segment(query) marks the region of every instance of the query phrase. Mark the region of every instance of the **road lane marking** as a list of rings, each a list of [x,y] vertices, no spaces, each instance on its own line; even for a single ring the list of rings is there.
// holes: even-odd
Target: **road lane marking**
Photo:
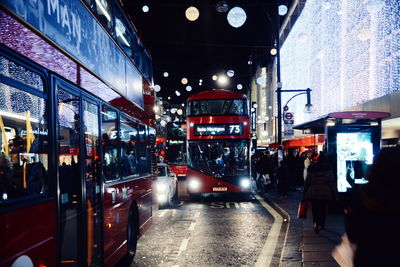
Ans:
[[[183,239],[183,240],[180,246],[179,251],[177,256],[180,256],[181,253],[186,250],[189,240],[190,239]]]
[[[196,212],[194,216],[195,218],[199,218],[200,214],[199,210],[198,212]]]
[[[196,223],[197,222],[192,222],[189,228],[189,231],[193,231],[195,227]]]
[[[162,211],[162,212],[158,214],[158,217],[162,217],[170,210],[166,210]]]
[[[277,212],[266,202],[257,194],[255,196],[262,206],[267,209],[267,210],[274,218],[274,222],[268,234],[267,239],[265,243],[261,253],[255,265],[257,267],[263,267],[270,266],[272,261],[273,256],[276,248],[280,232],[282,226],[283,220],[282,216]]]

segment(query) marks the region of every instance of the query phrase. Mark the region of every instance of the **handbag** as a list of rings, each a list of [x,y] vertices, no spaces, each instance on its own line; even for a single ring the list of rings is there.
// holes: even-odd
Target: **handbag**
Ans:
[[[270,174],[263,174],[264,181],[264,185],[267,185],[271,183],[271,181],[269,175]]]
[[[354,266],[353,261],[354,257],[354,253],[356,249],[356,245],[350,242],[347,236],[347,234],[344,234],[341,239],[341,243],[336,246],[333,250],[332,252],[332,256],[341,267],[352,267]]]
[[[300,219],[305,219],[307,218],[307,214],[308,202],[307,200],[301,200],[299,204],[297,217]]]

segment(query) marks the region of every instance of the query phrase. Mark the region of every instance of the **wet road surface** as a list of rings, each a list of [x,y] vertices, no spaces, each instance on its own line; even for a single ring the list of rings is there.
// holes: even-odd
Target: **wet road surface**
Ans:
[[[151,266],[252,266],[260,265],[266,254],[270,254],[269,258],[270,266],[279,266],[281,244],[275,249],[274,242],[270,241],[271,237],[270,232],[276,220],[268,209],[257,198],[255,194],[237,195],[208,196],[200,199],[179,201],[169,208],[153,211],[153,226],[139,239],[136,256],[130,267]],[[278,231],[272,229],[276,236],[280,232],[278,227]]]

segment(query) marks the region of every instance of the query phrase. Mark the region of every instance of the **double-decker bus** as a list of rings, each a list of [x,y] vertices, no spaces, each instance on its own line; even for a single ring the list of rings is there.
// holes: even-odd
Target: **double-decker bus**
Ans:
[[[186,178],[187,164],[186,138],[186,122],[169,122],[167,125],[166,156],[166,160],[171,169],[177,176],[179,180],[183,180]]]
[[[155,131],[148,123],[154,119],[152,112],[153,100],[151,58],[141,43],[133,25],[128,19],[118,1],[110,0],[48,0],[25,1],[3,0],[0,4],[0,225],[0,266],[113,266],[122,259],[132,259],[136,250],[137,239],[150,226],[152,219],[152,198],[151,185],[156,174],[156,162],[154,157]]]
[[[250,165],[250,126],[247,97],[242,94],[226,90],[209,90],[192,95],[188,98],[187,107],[187,134],[188,156],[187,181],[189,195],[209,193],[234,192],[251,192]]]

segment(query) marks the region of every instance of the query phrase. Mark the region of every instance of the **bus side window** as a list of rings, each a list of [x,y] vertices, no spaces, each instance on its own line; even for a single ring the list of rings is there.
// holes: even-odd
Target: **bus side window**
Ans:
[[[0,83],[0,95],[6,99],[11,99],[3,104],[0,108],[3,112],[0,116],[1,146],[0,161],[0,202],[24,197],[32,195],[42,195],[46,194],[47,190],[48,177],[47,172],[48,153],[47,140],[47,123],[45,113],[47,109],[44,99],[9,86]]]

